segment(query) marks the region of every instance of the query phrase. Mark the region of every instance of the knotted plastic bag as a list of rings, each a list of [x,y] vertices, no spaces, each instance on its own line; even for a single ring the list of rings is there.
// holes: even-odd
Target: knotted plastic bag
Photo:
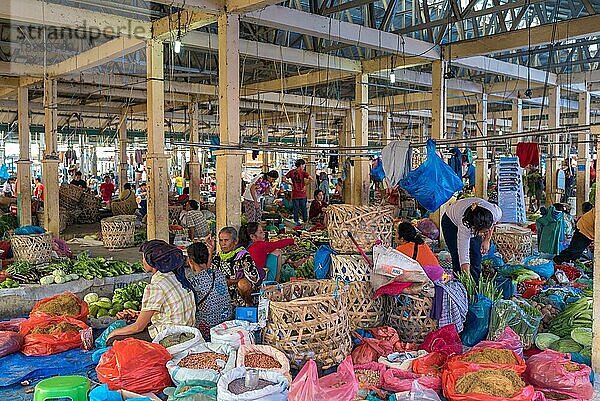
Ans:
[[[435,141],[429,139],[427,142],[427,158],[418,168],[412,171],[398,184],[411,195],[424,207],[430,212],[435,212],[439,207],[445,203],[457,192],[463,189],[463,184],[461,180],[451,168],[437,155]]]

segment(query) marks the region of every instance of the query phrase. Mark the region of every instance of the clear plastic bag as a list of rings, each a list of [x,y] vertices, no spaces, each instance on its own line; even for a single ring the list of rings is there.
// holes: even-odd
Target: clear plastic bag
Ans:
[[[415,379],[412,384],[410,392],[408,394],[396,395],[396,401],[441,401],[439,396],[437,392],[422,385]]]
[[[499,336],[506,327],[511,327],[515,333],[519,335],[524,349],[528,349],[532,346],[542,319],[541,313],[535,308],[524,301],[520,300],[513,301],[509,300],[500,300],[495,302],[491,311],[489,323],[488,339],[493,339]]]

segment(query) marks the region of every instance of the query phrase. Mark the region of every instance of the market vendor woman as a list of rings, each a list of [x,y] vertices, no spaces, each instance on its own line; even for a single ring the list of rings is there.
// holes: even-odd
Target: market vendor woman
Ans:
[[[503,215],[499,207],[480,198],[473,197],[459,200],[449,206],[442,218],[441,227],[447,247],[452,259],[453,271],[458,272],[462,271],[470,272],[474,279],[478,282],[481,272],[482,255],[486,255],[489,249],[494,227]]]
[[[150,282],[144,290],[141,309],[135,322],[125,327],[114,330],[107,338],[107,345],[111,345],[115,341],[130,337],[141,339],[147,341],[152,341],[160,331],[169,326],[177,325],[194,326],[195,320],[196,306],[192,287],[185,275],[184,269],[185,259],[181,250],[161,240],[151,240],[141,246],[143,266],[145,271],[153,274]]]

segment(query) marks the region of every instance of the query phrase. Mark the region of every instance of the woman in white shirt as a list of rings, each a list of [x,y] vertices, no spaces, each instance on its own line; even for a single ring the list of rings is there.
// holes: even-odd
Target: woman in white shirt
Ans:
[[[488,253],[493,232],[494,226],[502,217],[502,212],[499,207],[480,198],[466,198],[457,201],[448,207],[441,221],[442,230],[448,250],[451,255],[454,272],[469,271],[477,283],[481,274],[481,264],[482,256]]]

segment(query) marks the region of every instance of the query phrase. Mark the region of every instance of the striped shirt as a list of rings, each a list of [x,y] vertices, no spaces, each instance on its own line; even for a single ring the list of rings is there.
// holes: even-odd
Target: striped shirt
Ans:
[[[198,210],[192,210],[188,211],[181,212],[180,221],[182,226],[188,229],[193,227],[195,230],[194,235],[198,238],[203,238],[210,234],[210,230],[207,221],[202,211]]]
[[[152,276],[150,284],[147,285],[144,291],[141,310],[144,311],[153,311],[157,312],[151,317],[151,324],[148,328],[149,334],[154,339],[158,333],[167,327],[174,325],[194,326],[195,322],[196,305],[193,292],[184,289],[176,278],[174,273],[162,273],[158,271]]]

